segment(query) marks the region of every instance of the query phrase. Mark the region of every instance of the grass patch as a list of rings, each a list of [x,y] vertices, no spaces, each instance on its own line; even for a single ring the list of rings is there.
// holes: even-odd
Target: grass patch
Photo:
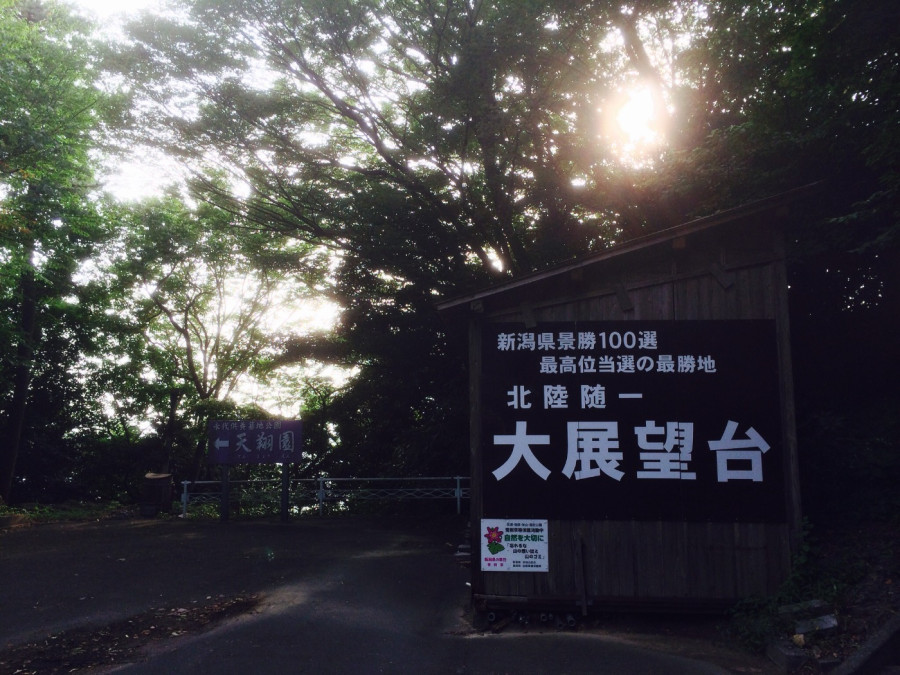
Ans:
[[[791,634],[791,624],[778,614],[779,607],[814,600],[820,600],[831,605],[838,605],[843,594],[867,575],[869,568],[862,549],[855,546],[846,546],[826,551],[823,543],[816,537],[810,522],[804,521],[801,542],[793,562],[791,574],[775,595],[768,597],[750,597],[739,602],[732,610],[730,631],[744,648],[756,653],[763,652],[770,641],[780,635]]]
[[[30,522],[60,522],[98,520],[130,515],[137,510],[132,506],[124,506],[118,502],[101,502],[69,501],[57,504],[28,503],[13,507],[5,506],[0,506],[0,518],[7,517],[16,517],[23,518]]]

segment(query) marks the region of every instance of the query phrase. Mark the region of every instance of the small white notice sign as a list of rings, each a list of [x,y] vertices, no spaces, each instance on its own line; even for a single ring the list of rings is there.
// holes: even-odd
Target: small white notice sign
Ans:
[[[548,521],[529,519],[481,519],[481,570],[503,572],[548,572]]]

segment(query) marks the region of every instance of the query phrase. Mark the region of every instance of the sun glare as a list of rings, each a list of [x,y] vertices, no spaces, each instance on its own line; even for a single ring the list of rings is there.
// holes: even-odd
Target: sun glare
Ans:
[[[651,163],[655,154],[665,142],[664,126],[665,112],[659,109],[659,100],[649,85],[641,84],[632,87],[622,92],[606,111],[605,135],[612,148],[621,161],[629,164],[640,165]]]
[[[658,134],[654,127],[656,117],[652,93],[647,87],[631,90],[617,113],[616,120],[618,126],[628,143],[636,145],[641,145],[658,142]]]

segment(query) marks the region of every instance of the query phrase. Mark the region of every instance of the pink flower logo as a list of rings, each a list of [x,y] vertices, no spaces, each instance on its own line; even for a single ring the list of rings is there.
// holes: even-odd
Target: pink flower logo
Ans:
[[[502,540],[503,532],[499,527],[487,527],[487,532],[483,535],[487,539],[489,552],[495,555],[506,548],[501,544]]]

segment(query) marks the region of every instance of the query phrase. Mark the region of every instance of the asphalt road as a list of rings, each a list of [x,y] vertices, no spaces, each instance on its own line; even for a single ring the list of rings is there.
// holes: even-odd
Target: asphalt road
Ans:
[[[130,520],[36,526],[0,532],[0,648],[76,627],[105,624],[162,606],[171,607],[241,594],[258,594],[262,600],[253,612],[226,621],[201,633],[156,642],[135,661],[108,669],[128,673],[538,673],[695,674],[728,672],[714,665],[640,647],[596,633],[531,630],[486,634],[473,631],[467,620],[468,572],[452,555],[463,538],[463,522],[454,520],[330,517],[282,524],[270,522],[212,523],[152,520]]]

